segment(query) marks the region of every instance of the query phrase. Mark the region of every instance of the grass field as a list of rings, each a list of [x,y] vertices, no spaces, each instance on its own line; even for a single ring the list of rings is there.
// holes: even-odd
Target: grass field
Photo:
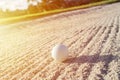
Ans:
[[[84,5],[73,7],[64,9],[60,9],[56,10],[43,12],[41,13],[29,14],[21,16],[14,17],[10,18],[6,18],[0,19],[0,24],[5,24],[12,23],[25,20],[29,20],[42,17],[49,15],[50,15],[63,12],[69,11],[73,10],[86,8],[100,5],[111,3],[118,1],[116,0],[104,0],[106,1],[97,2]]]

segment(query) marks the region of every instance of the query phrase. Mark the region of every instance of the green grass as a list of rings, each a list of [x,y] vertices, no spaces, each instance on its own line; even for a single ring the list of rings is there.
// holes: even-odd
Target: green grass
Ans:
[[[78,6],[64,9],[60,9],[49,11],[47,11],[45,12],[32,14],[20,16],[8,18],[0,19],[0,24],[7,24],[21,21],[34,19],[37,18],[44,17],[45,16],[54,14],[68,11],[72,11],[73,10],[86,8],[100,5],[111,3],[118,1],[116,0],[105,0],[103,1],[97,2],[83,5]]]

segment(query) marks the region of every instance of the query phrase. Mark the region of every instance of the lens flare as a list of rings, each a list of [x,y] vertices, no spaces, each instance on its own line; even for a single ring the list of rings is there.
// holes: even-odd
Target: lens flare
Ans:
[[[4,11],[11,10],[9,11],[21,10],[28,9],[28,6],[32,4],[33,5],[37,5],[39,1],[40,2],[42,1],[40,0],[28,0],[30,1],[26,0],[13,0],[15,1],[11,0],[0,0],[0,10],[1,8],[3,12]]]

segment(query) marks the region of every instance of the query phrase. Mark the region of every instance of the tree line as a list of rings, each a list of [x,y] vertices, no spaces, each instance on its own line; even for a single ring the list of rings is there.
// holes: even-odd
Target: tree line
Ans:
[[[103,0],[41,0],[41,2],[38,2],[37,5],[32,5],[31,3],[28,7],[28,9],[24,10],[20,10],[12,11],[6,10],[8,11],[4,12],[0,9],[0,18],[9,17],[17,16],[31,14],[38,13],[42,12],[47,11],[58,9],[69,8],[70,7],[77,6],[85,4],[88,4],[94,2],[101,1]],[[32,0],[28,0],[28,2],[30,1]],[[37,0],[33,0],[31,1],[35,1]]]

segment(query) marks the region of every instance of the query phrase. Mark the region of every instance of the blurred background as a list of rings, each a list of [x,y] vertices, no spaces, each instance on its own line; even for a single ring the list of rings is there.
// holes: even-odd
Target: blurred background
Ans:
[[[58,13],[72,10],[84,8],[95,6],[111,3],[117,2],[120,1],[120,0],[0,0],[0,24],[6,24],[20,21],[31,20],[37,18],[43,17],[49,15]]]
[[[101,1],[120,1],[118,0],[13,0],[15,1],[11,0],[0,0],[0,19],[5,18],[18,16],[27,15],[46,12],[53,10],[63,9],[72,7],[76,6],[80,6],[81,5],[93,3]]]

